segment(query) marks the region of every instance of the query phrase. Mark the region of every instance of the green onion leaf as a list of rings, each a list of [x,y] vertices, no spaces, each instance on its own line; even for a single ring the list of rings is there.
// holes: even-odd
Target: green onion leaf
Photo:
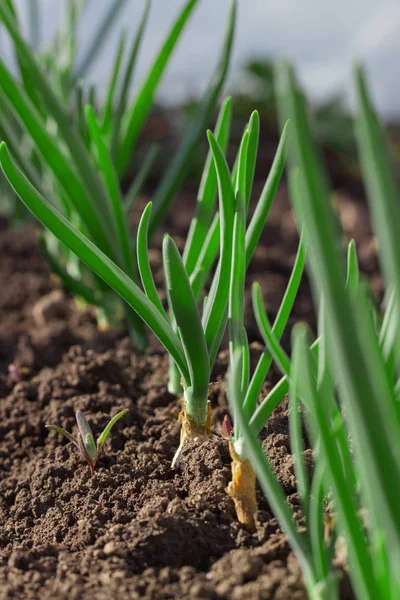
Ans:
[[[309,347],[308,328],[303,324],[297,324],[293,330],[293,377],[300,387],[298,390],[302,398],[306,399],[311,412],[315,419],[315,428],[318,432],[320,443],[320,448],[328,474],[328,482],[333,488],[338,520],[341,528],[345,532],[349,551],[348,555],[350,564],[352,581],[360,597],[372,600],[379,597],[379,593],[376,587],[371,560],[366,545],[361,523],[357,513],[358,509],[355,500],[353,490],[349,488],[343,474],[340,455],[331,433],[329,421],[324,405],[324,400],[318,393],[316,386],[316,374],[313,370]]]
[[[145,208],[138,226],[137,237],[137,259],[140,276],[144,290],[147,296],[152,303],[159,311],[162,316],[167,320],[167,316],[160,300],[154,281],[149,261],[148,246],[148,228],[151,215],[152,204],[150,201]]]
[[[93,35],[88,48],[75,69],[75,79],[79,79],[85,75],[95,59],[108,36],[110,31],[126,1],[127,0],[110,0],[107,12],[103,16],[99,23],[95,32]]]
[[[217,181],[212,152],[210,148],[207,156],[198,192],[196,211],[194,217],[192,218],[183,256],[185,267],[189,275],[193,273],[200,253],[204,247],[204,242],[207,236],[214,213],[217,191]],[[214,134],[223,151],[226,152],[232,115],[232,101],[230,97],[226,98],[221,107]]]
[[[250,262],[260,238],[267,217],[284,169],[287,149],[286,148],[288,133],[288,123],[286,123],[282,131],[279,143],[272,166],[253,215],[249,224],[246,235],[246,256],[247,264]]]
[[[291,150],[291,161],[294,166],[300,166],[300,176],[305,194],[293,199],[298,222],[304,229],[308,245],[307,249],[315,291],[323,298],[330,349],[329,355],[333,362],[332,368],[339,374],[338,385],[341,400],[346,411],[346,422],[351,433],[357,467],[357,475],[365,505],[369,512],[371,531],[386,531],[391,548],[400,549],[400,508],[395,482],[400,480],[400,467],[399,418],[393,389],[388,379],[364,289],[361,285],[354,300],[345,289],[345,267],[340,245],[338,224],[330,202],[327,180],[310,136],[303,100],[298,90],[293,70],[284,64],[278,73],[279,88],[286,96],[286,105],[292,118],[293,128],[293,144]],[[391,559],[394,565],[400,559],[399,552],[392,552]],[[360,597],[370,597],[373,588],[369,586],[369,595],[365,593]],[[342,502],[343,498],[337,496],[335,501]]]
[[[128,60],[125,68],[125,72],[123,77],[122,84],[117,106],[112,123],[111,154],[115,162],[120,141],[121,122],[126,109],[131,82],[137,59],[148,17],[151,4],[151,0],[146,0],[143,14],[133,41]]]
[[[290,374],[290,360],[281,346],[277,337],[274,333],[270,324],[266,311],[265,312],[262,296],[261,289],[258,283],[254,283],[252,291],[253,308],[257,324],[267,348],[283,374],[289,376]]]
[[[258,112],[254,111],[250,117],[248,129],[249,134],[247,156],[246,190],[246,208],[248,209],[251,198],[257,156],[260,126],[260,120]]]
[[[154,210],[153,217],[150,227],[150,235],[154,234],[155,231],[164,217],[189,168],[192,154],[196,149],[212,116],[227,73],[232,49],[236,17],[236,10],[237,0],[230,0],[230,9],[222,51],[219,62],[190,126],[174,158],[159,185],[153,200]]]
[[[115,117],[113,116],[114,103],[118,79],[122,62],[123,55],[126,43],[126,33],[124,30],[120,37],[111,76],[109,83],[103,110],[102,113],[102,131],[105,136],[109,135]]]
[[[190,378],[186,383],[186,410],[189,415],[196,423],[205,424],[207,419],[208,388],[210,377],[209,356],[199,313],[192,289],[179,252],[171,237],[165,235],[163,243],[163,251],[164,269],[168,296],[172,311],[179,331],[189,370]]]
[[[188,0],[179,15],[172,27],[153,64],[135,100],[123,119],[123,136],[119,145],[117,157],[117,164],[118,172],[120,176],[124,173],[128,164],[132,149],[144,125],[146,119],[150,111],[156,89],[175,47],[176,44],[180,37],[185,25],[198,1],[196,0]]]
[[[123,257],[123,265],[126,271],[132,279],[135,279],[135,272],[132,253],[130,244],[128,228],[122,205],[122,199],[119,186],[119,182],[112,161],[105,143],[103,139],[101,129],[97,122],[95,114],[91,106],[86,106],[86,115],[87,123],[93,144],[96,150],[96,157],[100,172],[103,176],[110,200],[115,224],[118,234],[117,240],[121,248],[121,252]]]
[[[206,313],[203,317],[205,336],[210,357],[214,357],[219,349],[220,338],[217,334],[221,325],[224,321],[227,307],[229,292],[229,278],[225,275],[231,271],[232,257],[232,247],[234,216],[235,199],[228,167],[223,152],[213,135],[209,130],[208,137],[213,154],[218,180],[220,213],[220,257],[219,262],[209,295]]]

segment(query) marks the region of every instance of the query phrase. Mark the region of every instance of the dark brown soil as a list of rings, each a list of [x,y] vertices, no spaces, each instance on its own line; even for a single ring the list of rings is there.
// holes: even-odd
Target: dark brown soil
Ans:
[[[1,520],[2,526],[0,579],[5,597],[82,598],[114,596],[157,598],[196,597],[200,598],[303,597],[299,569],[261,496],[257,532],[253,537],[236,523],[232,502],[225,492],[230,476],[230,466],[227,442],[216,435],[201,445],[189,444],[176,471],[170,465],[179,438],[178,407],[176,399],[167,393],[165,383],[166,361],[161,354],[137,357],[125,338],[112,350],[101,353],[72,347],[55,369],[44,369],[30,381],[18,383],[1,405]],[[60,423],[70,431],[74,426],[74,411],[80,409],[89,415],[95,432],[102,429],[110,415],[123,408],[129,408],[129,413],[119,424],[99,463],[93,481],[86,466],[72,446],[44,428],[45,423]],[[286,491],[295,492],[289,452],[282,474]]]
[[[256,534],[251,535],[237,523],[232,502],[225,490],[231,474],[227,443],[218,434],[218,426],[226,409],[224,375],[228,356],[222,351],[215,372],[216,383],[212,395],[215,434],[203,444],[188,444],[176,471],[169,466],[179,440],[178,401],[166,391],[167,358],[154,341],[147,355],[137,355],[123,332],[98,332],[91,311],[79,312],[73,301],[50,276],[39,254],[33,229],[10,233],[4,226],[0,232],[1,265],[0,316],[0,599],[105,599],[116,598],[241,600],[306,598],[299,566],[260,492]],[[273,318],[287,281],[297,242],[284,189],[271,213],[269,223],[249,273],[249,282],[260,281],[267,307]],[[110,417],[124,407],[130,412],[117,424],[91,479],[88,467],[68,441],[45,428],[46,422],[74,430],[74,412],[81,408],[98,434]],[[265,448],[288,497],[296,504],[294,472],[287,431],[287,414],[283,407],[273,416],[263,436]],[[359,244],[361,263],[379,292],[376,260],[364,206],[341,197],[338,203],[346,235],[353,234]],[[302,318],[314,324],[310,293],[305,279],[290,323]],[[189,219],[186,201],[165,226],[182,237]],[[57,295],[44,322],[36,302],[54,291]],[[247,316],[251,342],[259,339],[249,309]],[[151,256],[155,267],[159,261],[158,243]],[[8,372],[11,363],[17,368],[17,374]],[[160,269],[155,276],[161,282]]]
[[[46,265],[41,257],[34,228],[26,228],[22,231],[8,231],[5,224],[4,220],[0,224],[0,279],[1,283],[0,298],[0,377],[8,372],[8,366],[11,362],[27,368],[34,373],[45,366],[56,366],[60,361],[62,356],[72,345],[77,344],[98,349],[104,349],[121,334],[114,332],[98,332],[92,311],[80,312],[73,301],[63,290],[57,280],[50,275]],[[51,294],[53,298],[49,309],[40,309],[44,298],[48,298]]]

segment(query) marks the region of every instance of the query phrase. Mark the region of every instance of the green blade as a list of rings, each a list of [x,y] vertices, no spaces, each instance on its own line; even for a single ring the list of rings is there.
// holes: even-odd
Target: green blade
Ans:
[[[190,16],[197,3],[197,0],[188,0],[179,15],[172,27],[157,56],[133,104],[125,115],[123,122],[123,136],[118,149],[117,160],[117,165],[119,176],[123,174],[128,164],[132,149],[143,127],[150,110],[157,87],[175,47]]]
[[[221,251],[219,262],[209,292],[208,301],[203,314],[203,321],[205,325],[212,314],[214,308],[216,308],[216,315],[220,311],[218,318],[217,326],[214,333],[210,356],[210,366],[214,364],[225,330],[228,318],[229,289],[227,301],[224,300],[224,295],[220,295],[221,285],[221,280],[224,276],[224,268],[228,268],[228,251],[226,254],[226,267],[223,267],[223,256]],[[243,199],[245,207],[245,216],[247,211],[246,193],[247,191],[247,154],[249,139],[249,133],[248,128],[246,126],[241,142],[238,154],[235,170],[231,178],[232,182],[232,189],[235,185],[235,200],[239,203],[239,197]],[[247,362],[249,351],[247,345],[247,337],[244,331],[243,345],[242,384],[247,383],[248,375]],[[213,224],[217,222],[220,226],[218,239],[222,240],[221,249],[227,246],[226,231],[224,232],[223,226],[224,216],[222,221],[218,214],[218,220],[214,219]],[[232,246],[230,260],[233,261],[234,246]],[[224,161],[220,164],[223,168],[222,173],[226,171]],[[221,209],[221,194],[220,196],[220,211]],[[226,197],[229,198],[229,190]]]
[[[244,398],[246,392],[248,388],[250,376],[250,351],[247,334],[245,327],[243,327],[243,340],[242,344],[243,348],[243,352],[242,375],[242,397]]]
[[[248,209],[251,198],[257,156],[258,148],[260,125],[260,120],[258,112],[254,111],[250,117],[248,130],[249,132],[248,148],[247,153],[247,162],[246,185],[246,208]]]
[[[228,70],[233,41],[236,16],[236,0],[230,0],[231,4],[225,36],[220,61],[200,104],[197,112],[180,146],[178,151],[159,185],[156,194],[153,199],[154,213],[150,228],[150,235],[154,234],[165,215],[183,180],[191,163],[191,156],[196,149],[213,114]]]
[[[137,174],[130,186],[124,199],[124,211],[127,219],[128,218],[135,204],[137,198],[141,191],[159,153],[159,146],[156,144],[152,144],[146,154]]]
[[[121,91],[119,95],[117,107],[114,116],[112,124],[111,152],[114,162],[116,158],[119,146],[121,125],[122,119],[126,109],[131,82],[136,63],[144,32],[146,26],[151,5],[151,0],[146,0],[141,20],[134,38],[125,70],[122,82]]]
[[[273,332],[279,340],[283,333],[294,304],[303,275],[306,257],[305,245],[303,238],[303,234],[301,234],[295,259],[291,275],[276,317],[273,328]]]
[[[282,131],[279,143],[272,166],[252,218],[249,224],[246,235],[246,251],[247,263],[249,263],[254,253],[254,251],[258,243],[273,200],[275,196],[284,168],[286,159],[288,130],[289,123],[286,123]]]
[[[358,514],[359,507],[356,505],[353,491],[348,486],[343,474],[340,462],[340,456],[329,426],[323,398],[319,396],[316,386],[315,375],[312,370],[307,327],[303,323],[294,327],[293,334],[293,377],[300,387],[299,392],[303,398],[307,400],[307,404],[310,408],[315,419],[320,441],[320,448],[328,473],[328,480],[333,489],[337,516],[342,530],[346,535],[346,539],[349,549],[349,558],[351,566],[350,575],[352,582],[360,597],[372,600],[379,597],[379,592],[376,588],[376,584],[373,574],[373,567],[365,541],[364,533]]]
[[[251,414],[250,425],[255,435],[259,435],[262,429],[270,417],[272,413],[289,392],[289,382],[287,376],[284,376],[271,390],[255,410]],[[314,341],[310,348],[317,359],[318,353],[320,341],[320,337]],[[254,403],[254,407],[256,407],[256,403]]]
[[[91,106],[86,106],[86,115],[87,123],[93,144],[96,150],[96,157],[99,169],[104,179],[110,200],[115,224],[118,234],[117,241],[121,248],[121,253],[123,257],[123,266],[131,278],[135,280],[135,270],[129,237],[128,228],[123,209],[119,183],[113,164],[105,143],[103,139],[101,129],[97,122],[95,114]]]
[[[260,237],[263,228],[283,171],[285,162],[286,150],[287,126],[282,133],[280,143],[277,150],[271,170],[257,205],[246,235],[246,256],[247,264],[249,264]],[[212,222],[204,242],[204,244],[197,261],[195,271],[203,269],[206,279],[217,256],[220,242],[220,229],[219,214],[217,213]],[[236,187],[237,179],[237,170],[240,152],[238,152],[233,170],[232,179],[232,184]],[[221,327],[222,333],[225,328]]]
[[[213,265],[218,254],[220,237],[219,232],[219,228],[220,222],[218,213],[216,213],[206,236],[204,243],[197,260],[195,268],[191,275],[191,280],[197,279],[200,273],[203,273],[203,283],[205,284],[211,271]],[[204,284],[199,292],[203,291]]]
[[[310,527],[310,516],[309,512],[310,504],[310,490],[309,477],[305,463],[304,452],[304,446],[302,430],[302,419],[300,411],[299,394],[299,383],[297,378],[301,375],[298,371],[295,371],[290,381],[289,408],[289,423],[290,445],[292,452],[294,465],[294,469],[296,477],[296,485],[300,498],[303,509],[303,513],[306,520],[306,527]]]
[[[211,149],[209,150],[203,171],[198,194],[197,199],[196,211],[194,217],[192,218],[183,256],[185,267],[189,275],[193,274],[199,255],[204,247],[204,243],[207,236],[213,216],[217,195],[217,180],[213,158]],[[229,136],[232,114],[232,100],[228,96],[223,103],[220,110],[214,134],[224,153],[226,152]]]
[[[179,367],[185,381],[189,381],[189,375],[186,365],[186,361],[181,344],[170,326],[134,282],[89,240],[77,230],[42,197],[36,191],[12,162],[5,144],[0,145],[0,162],[5,175],[16,192],[32,213],[57,237],[68,247],[118,294],[132,307],[150,328],[171,355]]]
[[[114,116],[113,112],[115,101],[116,90],[122,62],[123,55],[126,43],[126,33],[124,30],[120,37],[109,83],[102,115],[102,133],[108,136],[113,125]]]
[[[235,179],[235,185],[234,185],[236,201],[238,202],[238,197],[244,198],[246,208],[245,215],[247,215],[247,199],[246,195],[247,191],[248,157],[248,150],[250,134],[249,132],[249,128],[247,127],[243,135],[240,146],[238,154],[237,171],[237,175]]]
[[[125,4],[127,0],[111,0],[107,11],[101,20],[84,55],[75,69],[75,79],[79,79],[85,75],[95,59],[108,36],[121,10]]]
[[[252,464],[255,469],[262,488],[281,526],[285,531],[303,569],[306,582],[313,580],[312,565],[303,534],[299,534],[282,489],[266,458],[258,441],[250,428],[243,409],[244,390],[243,385],[243,373],[246,368],[246,340],[243,334],[244,290],[246,266],[245,245],[246,185],[246,168],[242,172],[239,159],[239,174],[238,189],[242,191],[237,194],[237,200],[232,248],[233,258],[230,276],[229,305],[229,335],[230,363],[228,381],[228,398],[235,420],[235,449],[242,458],[250,458]],[[240,180],[244,171],[244,185]]]
[[[162,316],[167,320],[167,316],[159,297],[154,281],[149,261],[148,244],[148,228],[151,215],[152,203],[149,202],[142,213],[137,232],[137,243],[136,250],[138,266],[143,288],[147,296],[152,303],[159,311]]]
[[[285,398],[289,391],[289,383],[286,376],[276,384],[264,399],[254,411],[250,420],[250,425],[255,435],[259,435],[262,429],[273,412],[284,398]]]
[[[287,324],[300,285],[305,263],[305,252],[303,236],[301,236],[292,272],[275,320],[272,329],[275,338],[279,341]],[[272,363],[272,357],[268,348],[265,348],[259,360],[255,371],[251,379],[244,405],[246,413],[250,419],[256,407],[259,395],[262,387]],[[277,407],[271,402],[270,407],[274,406],[273,410]],[[280,397],[282,399],[287,391]],[[278,395],[273,398],[278,400]]]
[[[165,236],[163,246],[164,269],[168,295],[172,311],[176,320],[185,353],[190,375],[190,387],[186,390],[186,410],[189,416],[194,422],[205,425],[207,420],[207,413],[208,389],[210,378],[209,357],[200,317],[196,302],[193,295],[192,289],[179,252],[170,236]]]
[[[333,561],[333,557],[329,556],[327,545],[324,539],[325,534],[324,529],[324,510],[325,496],[324,491],[325,465],[321,458],[320,458],[314,471],[311,487],[309,502],[309,516],[308,525],[313,558],[316,572],[320,581],[324,580],[328,576],[330,565]]]
[[[399,202],[400,192],[394,175],[390,153],[384,131],[379,121],[369,96],[365,79],[362,69],[357,67],[355,74],[357,101],[356,129],[358,146],[370,210],[372,214],[373,226],[379,240],[379,255],[386,286],[394,289],[396,297],[400,299],[400,241],[398,233],[400,229],[400,215]],[[400,306],[397,301],[393,317],[396,319],[396,328],[400,326]],[[397,335],[397,344],[396,355],[400,357],[400,342]]]
[[[397,348],[397,342],[398,332],[396,316],[396,303],[398,303],[394,290],[389,288],[390,292],[386,294],[385,310],[379,335],[380,345],[385,361],[391,361],[395,355],[395,351]]]
[[[242,168],[238,167],[240,172],[238,186],[240,190],[236,196],[236,205],[232,243],[232,260],[229,287],[228,318],[230,360],[227,385],[228,389],[228,398],[235,421],[234,434],[235,440],[240,440],[240,426],[236,422],[236,416],[237,404],[243,404],[244,395],[248,376],[248,366],[249,351],[247,338],[243,323],[244,313],[244,297],[246,268],[245,257],[246,203],[246,156],[242,155]],[[248,136],[246,136],[245,147],[248,142]]]
[[[277,337],[273,331],[266,312],[264,306],[261,289],[258,283],[253,283],[252,294],[253,308],[258,328],[262,336],[268,350],[274,359],[281,371],[283,375],[290,376],[290,360],[281,346]]]
[[[216,259],[220,248],[220,232],[221,234],[220,217],[219,212],[217,211],[208,230],[203,247],[197,260],[195,270],[202,269],[207,273],[211,270],[212,266]],[[240,158],[242,155],[242,176],[243,176],[245,165],[246,167],[248,139],[248,125],[246,125],[243,134],[235,160],[231,175],[232,189],[236,193],[238,185],[238,175]]]
[[[212,134],[209,130],[208,137],[213,156],[217,174],[219,194],[220,234],[220,256],[219,263],[210,292],[207,304],[208,309],[204,318],[204,328],[208,351],[211,357],[216,353],[220,340],[216,334],[225,316],[228,302],[229,290],[229,280],[225,273],[230,273],[232,261],[232,246],[235,199],[228,167],[223,152]]]
[[[351,293],[355,293],[358,287],[359,279],[359,271],[357,253],[355,242],[353,239],[349,242],[348,248],[347,259],[347,271],[346,286]]]
[[[114,416],[105,428],[99,437],[97,441],[97,452],[99,453],[107,438],[111,430],[114,426],[123,416],[129,412],[128,409],[124,409]]]
[[[387,282],[396,287],[396,295],[400,298],[400,275],[398,267],[400,258],[400,240],[398,234],[400,226],[400,212],[398,203],[399,195],[392,167],[387,141],[369,98],[364,75],[362,70],[359,66],[355,72],[358,109],[356,122],[360,153],[370,206],[373,216],[373,221],[380,243],[380,253]]]

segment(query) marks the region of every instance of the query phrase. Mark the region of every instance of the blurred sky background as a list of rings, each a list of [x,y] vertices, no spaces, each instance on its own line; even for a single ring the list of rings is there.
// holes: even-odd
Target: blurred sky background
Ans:
[[[351,66],[354,60],[360,60],[366,65],[372,91],[379,111],[386,117],[400,117],[400,0],[238,0],[239,9],[235,45],[228,86],[242,85],[243,65],[248,58],[255,58],[285,56],[296,64],[301,81],[311,98],[317,101],[337,92],[343,92],[351,103]],[[160,87],[159,99],[171,103],[199,94],[203,90],[217,60],[229,4],[228,0],[200,0]],[[138,66],[137,78],[141,77],[145,72],[184,0],[154,0]],[[99,91],[105,88],[121,28],[126,26],[133,36],[145,0],[127,0],[102,52],[90,72],[90,79],[99,85]],[[107,9],[111,0],[90,0],[79,29],[80,49],[84,48],[100,17]],[[64,0],[40,0],[44,42],[49,39],[63,17]],[[26,17],[28,0],[14,0],[23,21]],[[2,36],[2,55],[7,54],[7,46]]]

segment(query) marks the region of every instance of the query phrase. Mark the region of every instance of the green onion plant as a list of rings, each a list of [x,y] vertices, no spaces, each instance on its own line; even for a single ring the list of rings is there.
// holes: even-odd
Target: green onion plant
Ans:
[[[399,502],[400,414],[398,393],[399,363],[397,327],[399,303],[398,291],[400,247],[396,233],[400,223],[399,198],[384,134],[371,102],[362,69],[356,68],[355,81],[358,104],[356,122],[358,142],[385,285],[385,311],[383,316],[359,272],[355,243],[350,241],[347,252],[347,273],[337,216],[333,210],[328,181],[321,159],[312,140],[302,93],[290,66],[281,63],[277,69],[277,94],[282,120],[291,119],[292,138],[289,147],[289,179],[291,199],[307,252],[313,293],[318,312],[318,335],[315,339],[305,324],[296,324],[292,336],[292,358],[286,356],[263,313],[259,291],[254,290],[254,303],[257,319],[269,352],[282,372],[284,378],[274,387],[289,390],[289,427],[297,485],[305,527],[300,529],[257,438],[259,429],[245,411],[243,387],[248,377],[248,350],[241,319],[243,312],[243,282],[231,277],[230,310],[230,352],[231,356],[229,398],[235,420],[235,447],[243,460],[250,461],[272,508],[301,564],[309,598],[339,598],[338,575],[335,571],[336,539],[346,548],[346,567],[356,598],[399,598]],[[313,465],[311,471],[304,458],[304,426],[313,450]],[[243,237],[239,205],[236,218],[237,240]]]
[[[229,309],[229,342],[230,360],[228,378],[228,400],[234,420],[230,441],[230,450],[232,461],[232,479],[228,488],[229,495],[233,498],[238,518],[251,531],[255,531],[255,515],[257,508],[255,481],[256,472],[262,488],[280,525],[285,531],[302,567],[305,583],[311,599],[337,598],[337,578],[331,567],[332,545],[324,540],[323,493],[321,471],[314,473],[313,486],[316,496],[311,515],[307,519],[307,534],[300,532],[294,513],[290,509],[284,492],[263,451],[258,438],[261,430],[271,413],[287,394],[290,382],[293,378],[291,363],[280,344],[279,339],[293,304],[305,262],[304,243],[301,237],[296,259],[286,291],[273,327],[270,324],[263,306],[259,284],[253,286],[253,305],[258,325],[266,345],[251,380],[249,376],[249,347],[243,322],[244,306],[245,274],[245,203],[242,195],[237,195],[234,236],[234,255],[230,280]],[[292,446],[296,461],[296,475],[301,501],[309,499],[309,488],[303,489],[301,483],[309,480],[304,464],[301,432],[301,422],[295,401],[291,401],[290,429]],[[284,376],[263,401],[257,406],[260,389],[274,358]],[[307,536],[312,527],[314,545]]]
[[[396,386],[398,375],[398,339],[394,334],[398,321],[399,275],[398,270],[400,247],[396,232],[400,222],[399,197],[391,167],[385,136],[371,102],[362,70],[357,68],[355,74],[357,100],[356,133],[375,233],[379,242],[379,254],[389,310],[382,319],[371,300],[369,290],[361,279],[357,286],[355,275],[346,277],[338,223],[331,206],[329,189],[319,157],[310,137],[304,105],[292,68],[282,64],[278,72],[283,118],[293,117],[293,142],[291,148],[291,177],[297,180],[298,192],[292,199],[298,222],[304,229],[315,297],[321,314],[320,327],[322,349],[316,362],[305,349],[309,333],[300,327],[294,338],[294,346],[299,348],[297,368],[305,375],[299,382],[299,393],[309,416],[311,435],[318,462],[324,465],[324,490],[331,493],[337,514],[337,530],[345,538],[348,550],[349,572],[354,591],[359,598],[396,598],[400,592],[397,566],[400,552],[398,486],[400,465],[399,408]],[[350,257],[347,264],[355,271],[355,260]],[[361,521],[360,516],[364,511],[366,517]]]

